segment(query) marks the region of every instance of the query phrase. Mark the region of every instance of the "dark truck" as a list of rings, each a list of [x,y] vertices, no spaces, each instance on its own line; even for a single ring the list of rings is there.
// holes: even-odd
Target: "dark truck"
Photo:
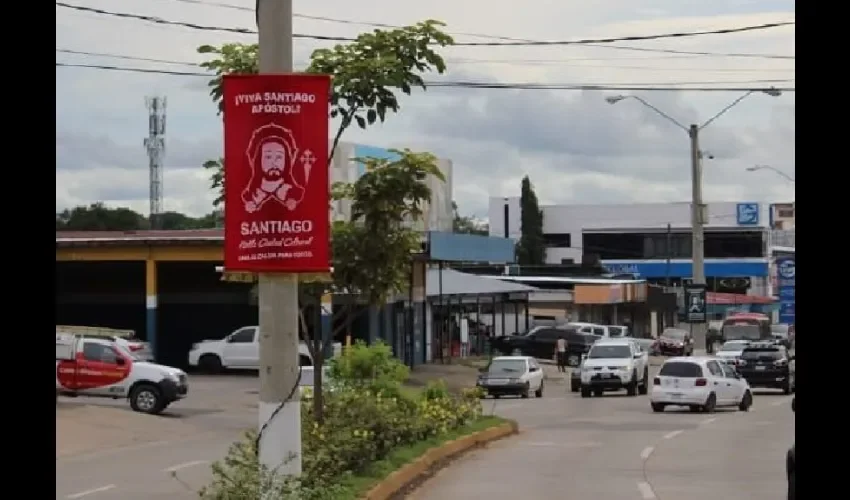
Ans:
[[[503,355],[511,355],[518,354],[530,356],[541,359],[553,360],[558,339],[563,336],[567,343],[567,365],[572,366],[578,366],[581,361],[581,357],[588,352],[592,344],[601,337],[596,335],[579,332],[577,328],[566,326],[564,327],[536,327],[524,334],[499,337],[493,339],[492,344],[494,350]]]

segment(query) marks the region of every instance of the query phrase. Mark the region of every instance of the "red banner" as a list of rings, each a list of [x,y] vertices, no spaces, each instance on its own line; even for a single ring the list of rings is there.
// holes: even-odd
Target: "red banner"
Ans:
[[[329,180],[328,157],[330,76],[289,73],[285,75],[230,75],[223,78],[224,126],[225,242],[224,265],[226,271],[271,272],[292,273],[329,271]]]

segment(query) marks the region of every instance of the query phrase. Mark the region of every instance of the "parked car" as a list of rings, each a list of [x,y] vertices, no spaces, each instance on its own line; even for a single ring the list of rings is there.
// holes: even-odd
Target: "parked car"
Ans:
[[[670,328],[663,330],[657,341],[655,349],[660,355],[687,356],[693,355],[694,347],[693,340],[689,332],[682,329]]]
[[[740,411],[748,411],[753,401],[753,396],[747,381],[737,373],[733,367],[713,357],[675,357],[665,361],[658,374],[653,380],[653,386],[650,398],[651,409],[655,412],[663,412],[667,406],[687,406],[692,411],[710,413],[719,407],[737,406]]]
[[[750,386],[755,387],[782,389],[785,394],[792,394],[796,388],[795,355],[787,353],[786,347],[772,343],[752,343],[743,350],[737,369],[748,382]]]
[[[185,398],[188,392],[188,377],[182,370],[141,360],[123,346],[109,337],[82,336],[61,332],[56,332],[56,395],[74,397],[81,396],[116,399],[126,398],[134,411],[152,414],[159,414],[172,403]]]
[[[193,345],[188,355],[188,366],[209,373],[218,373],[224,370],[229,369],[259,370],[259,326],[247,326],[238,329],[220,340],[205,340]],[[299,362],[301,366],[309,366],[313,364],[307,345],[302,341],[299,345]],[[335,343],[333,347],[335,354],[341,351],[341,343]]]
[[[537,397],[542,397],[544,388],[544,374],[540,366],[535,359],[529,356],[504,356],[493,358],[489,365],[480,372],[476,386],[484,391],[487,395],[491,395],[497,399],[505,395],[518,395],[524,398],[528,398],[532,392]]]

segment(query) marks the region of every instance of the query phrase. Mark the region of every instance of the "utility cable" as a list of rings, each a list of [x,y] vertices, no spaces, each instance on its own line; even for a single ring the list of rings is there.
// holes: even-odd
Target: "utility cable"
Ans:
[[[600,48],[676,54],[699,56],[781,59],[795,59],[795,56],[752,53],[726,53],[683,51],[668,49],[634,47],[617,45],[606,45],[584,44],[586,45]],[[310,20],[328,22],[349,25],[364,26],[387,29],[397,29],[403,26],[377,22],[349,20],[323,16],[308,15],[295,13],[292,17]],[[255,8],[224,3],[198,0],[170,0],[176,2],[199,5],[204,5],[254,13]],[[448,32],[452,35],[515,42],[537,42],[537,40],[515,37],[476,33]]]
[[[294,384],[287,396],[279,404],[259,429],[255,442],[255,448],[259,457],[260,452],[260,445],[262,436],[274,419],[299,389],[303,370],[303,366],[299,365],[298,374]]]
[[[629,69],[661,71],[727,72],[731,73],[768,72],[782,73],[796,70],[792,68],[781,69],[775,68],[752,68],[748,69],[738,68],[700,68],[690,67],[686,68],[664,67],[634,66],[606,65],[574,65],[573,68],[588,69]],[[148,62],[194,67],[201,67],[200,63],[195,62],[161,59],[110,53],[73,50],[60,48],[55,48],[56,53],[76,55]],[[473,64],[477,63],[486,64],[529,65],[534,66],[542,64],[566,64],[569,60],[533,60],[527,61],[515,60],[445,59],[448,64]],[[305,67],[309,64],[303,61],[295,65]],[[596,60],[592,58],[579,60]],[[628,58],[622,58],[626,60],[635,60]]]
[[[739,82],[678,82],[657,84],[653,83],[637,84],[550,84],[473,82],[465,81],[443,81],[425,82],[426,86],[448,88],[491,89],[536,90],[605,90],[626,92],[631,91],[679,91],[724,92],[771,91],[794,92],[794,87],[696,87],[674,86],[675,85],[737,84],[776,83],[794,81],[789,79],[785,80],[766,80]],[[129,72],[181,76],[204,77],[211,78],[216,75],[197,72],[103,65],[87,64],[78,64],[55,62],[56,67],[77,68],[83,68],[108,71]]]
[[[639,41],[702,36],[707,35],[728,34],[762,30],[786,26],[794,25],[796,21],[788,21],[713,30],[668,33],[651,35],[638,35],[632,36],[564,41],[490,42],[461,42],[452,44],[452,46],[556,46],[613,43],[623,41]],[[243,34],[257,34],[256,30],[249,29],[200,25],[193,23],[166,20],[158,17],[130,13],[116,12],[59,2],[55,2],[57,6],[74,10],[102,15],[143,21],[156,24],[178,26],[198,30],[227,32]],[[293,38],[302,38],[329,41],[355,41],[355,38],[318,35],[298,34],[293,34]]]

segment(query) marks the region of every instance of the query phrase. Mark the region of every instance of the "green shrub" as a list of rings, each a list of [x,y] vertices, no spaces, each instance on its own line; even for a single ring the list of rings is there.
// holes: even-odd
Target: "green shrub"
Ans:
[[[357,344],[338,359],[332,361],[331,369],[334,388],[324,394],[324,422],[320,424],[314,418],[311,405],[302,405],[302,476],[297,480],[278,480],[258,465],[254,441],[256,434],[249,435],[246,442],[235,444],[224,460],[213,466],[214,481],[201,494],[207,500],[260,499],[258,492],[272,490],[273,494],[264,498],[275,499],[323,500],[333,498],[339,493],[341,481],[349,475],[362,473],[376,462],[386,459],[394,449],[415,444],[444,434],[469,424],[481,417],[480,391],[474,389],[462,391],[460,395],[451,395],[442,381],[429,383],[419,398],[406,397],[401,391],[401,382],[407,378],[407,368],[392,356],[388,346],[380,343],[372,346]]]
[[[332,359],[329,364],[329,376],[336,384],[368,388],[373,392],[397,389],[408,378],[409,368],[393,356],[391,347],[380,341],[368,345],[358,340],[355,344],[345,349],[341,355]]]

